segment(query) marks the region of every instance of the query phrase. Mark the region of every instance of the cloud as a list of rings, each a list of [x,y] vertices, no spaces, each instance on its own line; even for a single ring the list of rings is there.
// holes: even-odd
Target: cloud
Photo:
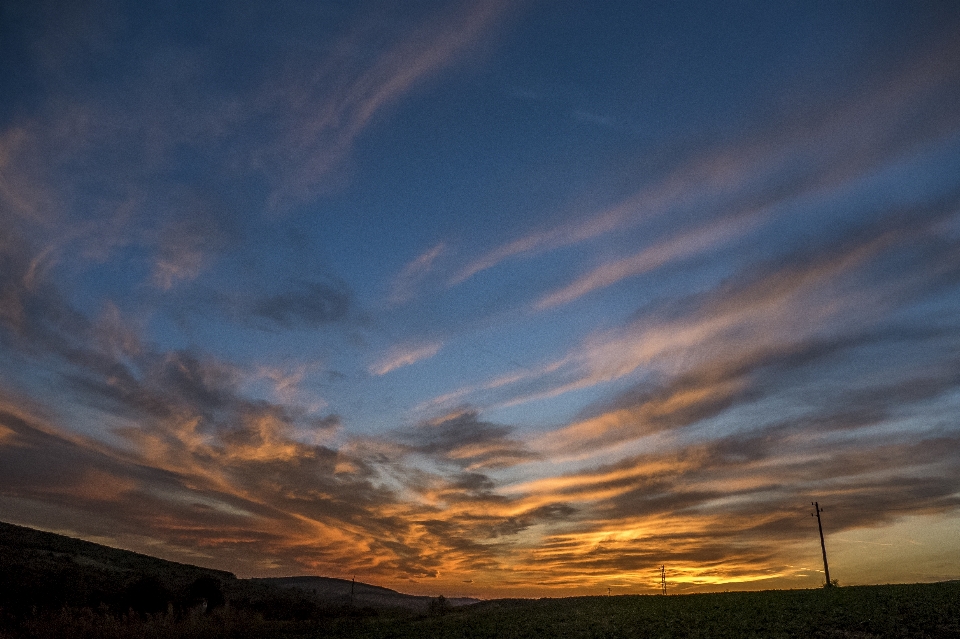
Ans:
[[[10,499],[41,505],[39,510],[76,516],[99,529],[130,531],[179,516],[201,522],[213,529],[220,525],[244,525],[248,512],[240,506],[241,502],[226,495],[207,493],[206,497],[188,485],[181,476],[130,461],[129,456],[80,436],[69,436],[6,403],[0,411],[0,423],[15,433],[13,440],[0,447],[0,456],[3,460],[3,498],[11,505]],[[216,506],[200,510],[193,509],[193,498]]]
[[[545,575],[553,587],[569,587],[578,577],[587,582],[647,570],[661,562],[674,567],[674,581],[687,585],[761,580],[778,577],[802,583],[804,571],[788,565],[808,546],[811,563],[816,561],[815,527],[811,528],[806,504],[815,499],[829,504],[832,515],[830,532],[891,524],[903,515],[902,505],[908,503],[925,513],[955,513],[960,505],[955,489],[960,469],[953,457],[959,443],[955,434],[872,433],[869,438],[826,437],[816,422],[785,422],[766,428],[625,458],[611,464],[513,486],[511,492],[564,502],[579,508],[579,516],[561,533],[545,536],[537,548],[516,560],[517,571]]]
[[[161,358],[160,370],[125,395],[131,405],[143,409],[145,404],[131,399],[146,397],[160,404],[114,432],[126,442],[119,447],[80,436],[67,437],[60,430],[5,405],[0,415],[4,435],[0,450],[3,467],[5,513],[30,512],[42,520],[53,516],[90,530],[91,513],[96,513],[95,530],[108,529],[111,539],[145,530],[172,546],[217,550],[218,561],[228,562],[241,571],[262,575],[261,560],[268,559],[283,566],[294,564],[330,574],[351,555],[362,554],[361,566],[373,574],[394,576],[396,571],[419,574],[435,569],[426,556],[446,543],[442,538],[423,539],[412,533],[411,515],[421,507],[405,502],[378,478],[379,471],[367,461],[327,447],[302,443],[294,437],[299,427],[336,428],[336,417],[304,420],[283,407],[230,395],[229,385],[215,378],[216,365],[204,367],[186,360]],[[87,393],[109,392],[109,381],[88,384]],[[411,545],[382,541],[408,538]]]
[[[510,437],[512,428],[481,421],[477,412],[472,410],[461,410],[400,433],[401,440],[407,442],[412,450],[462,467],[469,471],[488,469],[505,468],[536,459],[537,455],[526,448],[522,442]]]
[[[368,367],[370,373],[377,376],[381,376],[399,368],[410,365],[422,360],[430,358],[437,354],[443,345],[440,341],[422,344],[404,345],[391,348],[384,357]]]
[[[41,192],[29,177],[29,173],[22,168],[23,163],[28,160],[30,147],[33,142],[30,132],[23,126],[12,126],[0,132],[0,197],[5,206],[5,216],[39,222],[43,216],[42,212],[49,208],[45,193]]]
[[[567,223],[533,232],[500,245],[468,263],[448,280],[451,287],[513,258],[529,258],[586,242],[605,235],[651,225],[668,214],[678,219],[716,219],[720,227],[733,211],[750,211],[787,203],[852,184],[932,143],[948,139],[960,129],[960,110],[942,106],[956,103],[959,69],[956,43],[948,36],[910,57],[884,77],[847,94],[839,101],[791,115],[787,126],[782,118],[760,123],[750,136],[742,136],[736,144],[698,148],[677,157],[680,164],[666,169],[635,192],[606,209],[593,212],[577,212]],[[656,248],[649,253],[641,253],[600,267],[565,288],[541,299],[537,307],[551,307],[617,280],[646,271],[658,264]],[[666,243],[682,256],[697,248]],[[690,238],[705,244],[699,250],[713,246],[693,230]]]
[[[263,265],[234,244],[263,226],[262,211],[285,215],[337,183],[361,137],[415,88],[476,49],[510,10],[505,2],[462,3],[435,19],[419,14],[412,32],[395,23],[391,7],[344,38],[316,38],[310,49],[271,45],[241,84],[206,82],[226,68],[207,54],[166,43],[161,54],[118,67],[120,94],[96,93],[84,79],[88,64],[106,74],[117,55],[108,27],[89,24],[95,45],[50,52],[35,117],[5,120],[0,136],[0,343],[9,362],[0,379],[0,510],[23,523],[76,530],[140,550],[252,574],[341,573],[349,565],[362,578],[389,584],[424,578],[443,588],[472,571],[489,593],[525,588],[593,588],[611,578],[627,581],[666,561],[688,583],[770,579],[805,585],[801,560],[819,553],[806,504],[814,498],[828,505],[832,532],[887,525],[905,513],[941,523],[958,512],[957,372],[960,359],[956,326],[960,255],[956,197],[925,193],[926,204],[900,211],[854,198],[864,180],[958,131],[957,84],[956,44],[945,46],[827,113],[808,113],[776,132],[727,148],[698,149],[610,207],[497,245],[453,274],[451,286],[503,264],[630,230],[642,236],[641,251],[622,254],[535,298],[535,310],[555,308],[621,281],[728,247],[756,231],[764,261],[738,261],[689,295],[682,286],[633,314],[624,325],[597,332],[549,363],[468,385],[437,399],[434,405],[456,405],[482,392],[500,407],[589,387],[599,399],[554,431],[530,434],[474,408],[360,439],[342,428],[351,418],[297,403],[310,380],[304,367],[281,370],[255,361],[236,362],[186,345],[195,335],[168,329],[158,298],[178,308],[189,290],[229,290],[213,267],[240,264],[244,291],[206,301],[246,328],[314,330],[357,320],[353,291],[333,277],[286,281],[271,293],[251,289],[247,274]],[[445,254],[440,243],[407,264],[393,283],[391,302],[409,301]],[[398,345],[367,369],[377,376],[434,356],[446,345],[431,341]],[[839,202],[856,210],[837,224],[798,238],[792,215],[827,216]],[[272,381],[263,399],[250,390],[251,378]],[[30,394],[50,396],[49,406],[32,406]]]
[[[667,188],[668,194],[650,194],[642,192],[585,221],[577,221],[563,226],[526,236],[508,243],[491,251],[470,263],[454,275],[448,283],[452,286],[459,284],[479,273],[494,267],[507,259],[519,256],[532,256],[543,252],[576,244],[613,231],[624,226],[639,217],[642,209],[651,208],[648,198],[658,202],[677,194],[673,188]]]
[[[391,287],[389,298],[390,304],[399,304],[409,301],[416,294],[416,288],[420,282],[431,270],[435,261],[446,249],[445,243],[441,242],[420,255],[405,266],[395,279]]]
[[[255,381],[266,380],[272,385],[272,394],[278,400],[286,404],[294,404],[305,396],[308,403],[314,411],[326,406],[326,402],[321,398],[303,390],[302,385],[309,372],[315,372],[319,367],[319,363],[315,364],[300,364],[292,367],[261,366],[252,374],[251,379]]]
[[[712,291],[677,305],[675,319],[640,319],[625,329],[592,338],[585,351],[593,379],[614,379],[628,374],[645,365],[669,366],[671,358],[682,357],[695,361],[701,357],[781,345],[816,336],[867,330],[931,292],[929,287],[956,286],[958,271],[951,263],[958,249],[955,239],[942,238],[938,225],[956,216],[956,202],[950,197],[904,214],[894,214],[824,248],[798,252],[783,258],[781,265],[755,266]]]
[[[188,196],[183,203],[184,211],[175,211],[156,234],[156,251],[152,268],[152,284],[167,292],[179,281],[189,281],[195,279],[211,260],[212,255],[221,252],[235,239],[226,221],[227,215],[215,204],[196,196]]]
[[[295,433],[316,421],[282,406],[243,398],[234,367],[191,352],[152,353],[141,345],[120,350],[130,362],[127,374],[103,362],[74,376],[86,380],[85,393],[104,397],[107,414],[136,416],[116,433],[126,441],[122,448],[72,435],[6,402],[1,412],[0,463],[5,511],[110,536],[145,551],[143,529],[165,542],[166,557],[197,561],[177,548],[194,547],[244,575],[303,569],[333,575],[348,561],[362,574],[386,583],[405,578],[441,580],[445,574],[501,575],[508,591],[510,580],[552,588],[581,587],[665,561],[693,581],[762,579],[775,575],[805,583],[787,564],[786,550],[809,540],[807,504],[811,496],[829,504],[834,532],[895,521],[901,502],[928,514],[955,512],[960,442],[945,424],[907,433],[886,427],[911,403],[941,401],[957,382],[953,359],[938,368],[907,366],[886,382],[820,395],[816,409],[792,417],[773,414],[762,423],[705,441],[661,440],[659,449],[571,472],[537,456],[547,449],[523,441],[512,427],[483,420],[475,410],[462,411],[363,445],[358,441],[338,448],[300,442]],[[817,366],[840,352],[888,345],[892,334],[854,334],[844,339],[797,342],[789,352],[776,348],[748,350],[735,360],[704,358],[701,364],[611,399],[597,414],[627,414],[641,428],[630,437],[681,429],[777,392],[789,377],[805,367],[816,378]],[[701,300],[706,310],[762,301],[761,291],[784,291],[761,277],[731,284],[725,295]],[[546,474],[527,483],[505,484],[493,474],[526,463]],[[898,334],[910,344],[937,345],[950,331],[918,330]],[[420,454],[450,469],[426,472],[407,459]],[[948,244],[922,258],[935,265],[949,256]],[[320,418],[321,428],[336,427],[337,417]],[[595,447],[590,440],[571,438],[582,450]],[[618,428],[632,428],[625,417]]]
[[[10,227],[0,228],[0,339],[11,348],[16,348],[35,353],[51,352],[64,355],[78,348],[85,340],[90,339],[91,324],[88,319],[72,307],[46,272],[37,271],[37,254],[30,241]]]
[[[632,376],[660,374],[673,378],[712,360],[737,360],[745,353],[782,350],[789,354],[796,345],[808,340],[824,340],[867,333],[892,321],[918,304],[957,287],[958,273],[954,263],[958,249],[955,233],[945,231],[956,223],[957,197],[952,195],[873,218],[822,245],[806,245],[766,263],[749,263],[740,271],[701,293],[659,301],[655,308],[642,309],[625,326],[593,334],[550,366],[510,380],[496,389],[501,407],[550,398]],[[481,384],[465,391],[490,387]]]
[[[295,125],[286,128],[274,147],[265,149],[261,159],[275,168],[281,185],[271,198],[274,206],[290,199],[300,199],[316,190],[341,163],[362,131],[374,121],[375,117],[425,80],[453,63],[481,40],[507,11],[509,4],[498,0],[479,0],[457,4],[454,10],[426,19],[413,31],[395,40],[369,61],[354,53],[361,46],[365,48],[383,34],[371,34],[368,27],[358,29],[342,39],[334,50],[347,53],[310,67],[311,76],[284,79],[275,92],[277,103],[270,108],[284,111]]]
[[[750,227],[757,224],[759,214],[734,216],[678,235],[653,245],[633,255],[601,266],[558,290],[545,295],[534,304],[534,310],[544,310],[570,302],[598,289],[610,286],[623,279],[652,271],[674,261],[701,255],[706,251],[742,237]]]
[[[312,442],[309,432],[334,433],[341,425],[338,415],[316,416],[295,408],[247,398],[241,391],[246,378],[237,367],[193,351],[159,351],[139,338],[113,305],[94,323],[87,322],[60,297],[51,283],[39,278],[32,293],[23,286],[22,275],[29,266],[29,252],[15,242],[2,254],[14,268],[4,281],[10,299],[21,300],[28,316],[38,312],[39,326],[17,316],[4,323],[4,339],[18,339],[26,357],[39,356],[54,364],[50,369],[79,404],[91,408],[101,426],[90,436],[69,434],[50,417],[31,416],[6,399],[0,407],[1,501],[9,519],[56,529],[72,528],[134,549],[186,561],[216,562],[244,574],[288,573],[291,567],[335,575],[344,564],[377,581],[435,576],[450,567],[479,568],[499,565],[494,549],[474,540],[497,530],[502,537],[512,513],[497,513],[507,501],[494,494],[495,485],[463,468],[497,466],[517,457],[519,447],[504,435],[488,440],[488,449],[467,451],[466,446],[485,443],[476,438],[455,447],[452,433],[427,446],[434,454],[457,459],[447,475],[415,470],[401,462],[412,448],[387,441],[370,450],[349,443],[339,449]],[[443,524],[429,496],[457,505],[455,521]],[[549,515],[534,513],[522,521],[538,521]],[[74,320],[80,321],[81,331],[67,332]],[[395,460],[379,451],[396,450]]]
[[[187,48],[164,30],[141,30],[152,21],[109,20],[83,26],[86,16],[57,25],[59,12],[38,4],[16,18],[24,25],[10,45],[32,63],[24,99],[37,107],[0,122],[0,196],[6,225],[19,229],[39,246],[56,247],[50,257],[66,256],[74,266],[120,259],[129,270],[129,251],[150,257],[146,281],[163,291],[199,277],[231,242],[267,209],[284,215],[290,206],[340,186],[355,141],[379,116],[428,79],[474,50],[512,9],[503,1],[462,2],[443,12],[423,10],[391,20],[389,7],[372,17],[368,6],[346,11],[338,24],[355,25],[347,36],[333,36],[322,26],[307,47],[300,46],[289,25],[312,11],[289,3],[269,12],[224,9],[230,19],[193,18],[211,33],[246,24],[243,46],[237,48],[231,35]],[[281,46],[263,40],[262,19],[290,35]],[[133,56],[124,38],[141,43]],[[85,82],[94,68],[101,81]],[[91,16],[117,13],[93,8]],[[124,91],[103,90],[123,85]]]
[[[341,283],[315,282],[299,282],[293,290],[267,296],[252,302],[247,310],[252,316],[267,320],[275,326],[286,329],[311,329],[342,321],[348,317],[351,306],[351,294]]]

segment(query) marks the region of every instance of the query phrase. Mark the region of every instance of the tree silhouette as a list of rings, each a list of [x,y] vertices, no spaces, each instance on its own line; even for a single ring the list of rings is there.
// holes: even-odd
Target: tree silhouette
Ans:
[[[193,606],[205,603],[208,612],[224,605],[225,601],[221,583],[218,579],[210,576],[201,576],[194,581],[190,586],[188,590],[188,597],[189,605]]]

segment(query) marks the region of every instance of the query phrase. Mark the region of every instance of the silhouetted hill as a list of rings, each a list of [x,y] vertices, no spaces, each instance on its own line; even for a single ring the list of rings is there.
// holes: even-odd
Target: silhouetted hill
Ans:
[[[357,606],[405,608],[415,610],[427,610],[432,597],[405,594],[383,587],[336,578],[309,576],[297,576],[293,577],[251,579],[256,583],[263,583],[278,587],[308,592],[322,599]],[[471,598],[450,598],[445,600],[449,606],[470,605],[480,600]]]
[[[226,601],[235,608],[253,611],[269,619],[307,619],[339,614],[341,610],[402,608],[408,610],[427,611],[432,598],[404,594],[387,588],[335,578],[304,576],[279,578],[239,579],[232,573],[167,560],[47,532],[0,522],[0,611],[18,618],[35,609],[57,610],[63,607],[92,608],[106,606],[118,614],[131,609],[140,612],[158,612],[219,605]],[[447,605],[454,606],[477,602],[472,599],[450,599]]]
[[[124,550],[61,535],[6,523],[0,521],[0,555],[5,561],[11,553],[23,558],[30,557],[42,558],[69,557],[79,564],[111,571],[162,574],[172,578],[193,579],[203,576],[209,576],[224,580],[236,579],[235,575],[229,572],[166,560],[135,552]]]
[[[145,613],[163,612],[172,607],[183,609],[199,605],[217,606],[223,604],[225,588],[239,581],[232,573],[180,563],[16,525],[0,522],[0,607],[4,614],[19,617],[34,610],[55,610],[63,607],[98,608],[105,606],[117,612],[132,610]]]

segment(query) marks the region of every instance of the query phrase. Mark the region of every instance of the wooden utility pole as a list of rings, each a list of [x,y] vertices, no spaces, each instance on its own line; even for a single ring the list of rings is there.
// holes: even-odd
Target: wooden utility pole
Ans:
[[[820,538],[826,583],[825,586],[830,587],[832,586],[830,578],[826,552],[821,522],[820,513],[823,512],[816,501],[811,503],[815,506],[815,514],[817,518]]]
[[[666,588],[665,569],[665,565],[661,565],[660,569],[661,583],[661,592],[664,596],[666,593]]]

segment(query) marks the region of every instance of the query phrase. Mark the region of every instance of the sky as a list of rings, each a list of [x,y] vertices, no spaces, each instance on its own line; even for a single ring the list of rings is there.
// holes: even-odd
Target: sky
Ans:
[[[250,576],[315,575],[351,578],[416,594],[487,597],[654,593],[665,565],[669,592],[818,587],[824,578],[814,506],[820,504],[831,576],[843,585],[960,579],[960,38],[960,4],[953,2],[590,2],[566,0],[179,2],[4,0],[0,6],[0,520]]]

